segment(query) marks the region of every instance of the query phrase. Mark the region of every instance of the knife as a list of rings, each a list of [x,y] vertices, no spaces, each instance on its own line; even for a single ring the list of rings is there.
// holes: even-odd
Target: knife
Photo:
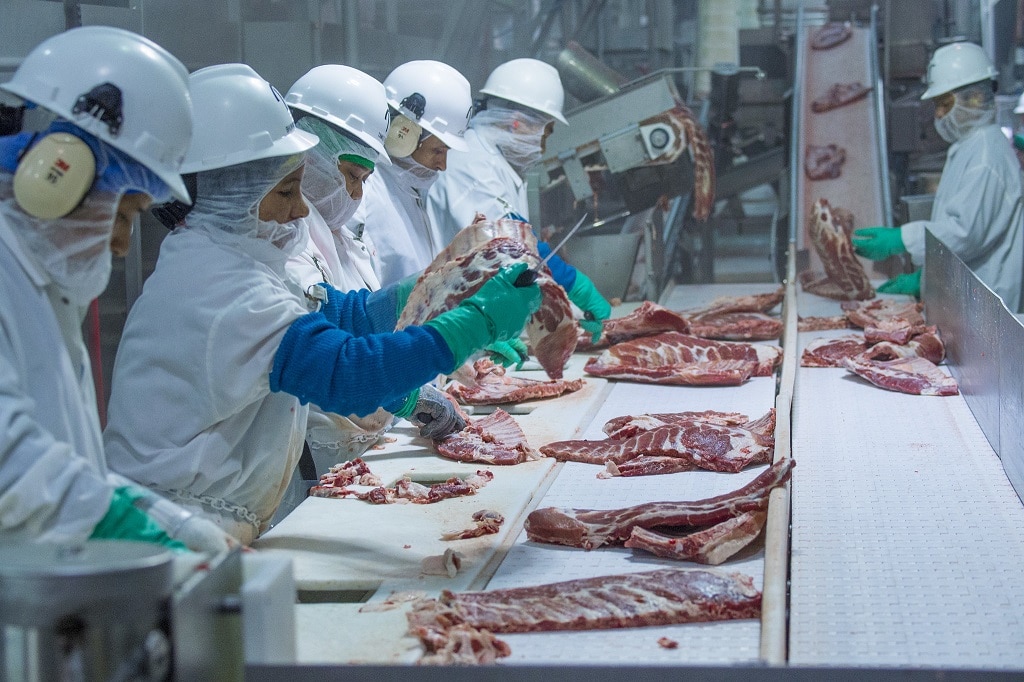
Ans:
[[[580,228],[588,216],[588,214],[584,214],[559,243],[544,257],[536,268],[529,269],[520,274],[513,284],[517,287],[524,287],[533,284],[537,279],[539,270],[545,266],[548,262]]]

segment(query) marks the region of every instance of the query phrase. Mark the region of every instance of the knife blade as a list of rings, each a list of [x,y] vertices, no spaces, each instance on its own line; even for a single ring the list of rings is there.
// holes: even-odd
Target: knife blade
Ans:
[[[520,274],[513,284],[517,287],[523,287],[528,286],[536,281],[540,269],[544,267],[549,261],[566,243],[580,228],[587,219],[588,214],[584,214],[556,246],[544,257],[536,268],[529,269]]]

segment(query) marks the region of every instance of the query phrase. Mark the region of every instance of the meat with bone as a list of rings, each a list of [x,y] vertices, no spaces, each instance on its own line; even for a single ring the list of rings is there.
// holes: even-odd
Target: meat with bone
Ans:
[[[690,331],[693,335],[711,339],[741,341],[759,341],[777,339],[781,335],[783,324],[781,320],[760,312],[751,312],[731,312],[703,315],[692,319]]]
[[[749,576],[706,569],[660,569],[644,572],[580,579],[543,585],[476,592],[455,593],[443,589],[438,600],[424,600],[416,603],[407,615],[411,633],[417,636],[431,649],[436,649],[450,627],[461,625],[492,633],[511,633],[606,629],[752,618],[759,617],[761,596]]]
[[[821,316],[799,317],[797,327],[799,332],[820,331],[851,328],[852,325],[845,315],[837,316]]]
[[[738,342],[716,341],[676,332],[668,332],[617,344],[587,362],[584,369],[587,373],[597,376],[626,379],[648,383],[687,385],[739,385],[752,376],[770,376],[781,361],[781,349],[776,346]]]
[[[591,550],[607,545],[621,545],[627,540],[635,527],[650,529],[689,526],[700,527],[714,525],[747,512],[767,509],[770,491],[789,480],[794,463],[791,458],[782,458],[743,487],[728,493],[696,501],[671,501],[651,502],[620,509],[598,510],[548,507],[535,510],[528,516],[524,526],[530,541],[557,544]]]
[[[866,302],[845,302],[840,305],[848,320],[853,324],[865,330],[865,337],[869,344],[881,341],[889,341],[899,344],[906,344],[911,338],[928,330],[921,312],[922,308],[921,304],[916,302],[897,301],[892,299],[878,299]]]
[[[349,462],[337,465],[321,477],[319,484],[310,489],[309,494],[314,497],[337,498],[351,497],[375,504],[407,503],[428,504],[454,497],[470,495],[493,479],[493,474],[485,470],[480,470],[464,479],[457,477],[452,477],[443,482],[427,486],[417,483],[406,477],[398,481],[394,487],[380,486],[380,478],[372,474],[361,458]],[[349,487],[350,485],[377,486],[368,491],[360,491]]]
[[[438,454],[445,458],[463,462],[473,462],[497,465],[514,465],[538,458],[537,453],[529,444],[520,426],[508,413],[497,408],[492,414],[471,420],[467,420],[467,426],[461,431],[433,443]]]
[[[816,31],[810,40],[811,49],[820,50],[829,49],[838,45],[844,42],[850,38],[852,34],[852,27],[850,22],[831,22],[826,24]]]
[[[513,403],[552,397],[579,390],[584,384],[584,379],[567,380],[561,379],[545,381],[509,376],[504,367],[495,364],[485,357],[476,361],[473,366],[476,376],[475,384],[467,385],[454,380],[446,387],[446,391],[464,405],[487,405]]]
[[[710,140],[691,110],[680,101],[676,101],[676,105],[669,113],[670,118],[682,126],[693,164],[694,172],[693,205],[692,214],[695,219],[703,221],[709,217],[714,206],[716,177],[715,176],[715,161]],[[639,125],[645,125],[649,122],[643,121]]]
[[[869,347],[862,334],[855,333],[836,338],[819,338],[810,341],[801,353],[801,367],[844,367],[843,360],[861,354]]]
[[[397,328],[421,324],[441,313],[455,307],[459,302],[475,293],[485,281],[502,267],[518,262],[528,262],[532,267],[539,264],[535,240],[528,224],[510,220],[475,222],[461,231],[447,248],[428,266],[415,285],[398,321]],[[542,295],[542,306],[527,322],[526,331],[533,352],[550,378],[562,378],[563,367],[575,348],[577,329],[565,291],[552,280],[548,270],[544,269],[537,276]]]
[[[846,149],[833,144],[825,145],[812,145],[808,144],[805,151],[804,168],[807,178],[815,181],[838,178],[841,174],[842,165],[845,163]]]
[[[813,100],[810,105],[813,112],[818,113],[823,113],[859,100],[865,97],[873,89],[858,82],[850,82],[846,83],[834,83],[825,95]]]
[[[921,357],[899,358],[894,360],[876,361],[861,357],[844,359],[844,367],[875,385],[888,390],[917,395],[940,396],[958,395],[958,385],[954,378],[946,374],[933,363]]]
[[[680,313],[690,319],[710,315],[715,315],[733,312],[767,312],[781,303],[784,298],[785,287],[778,287],[773,291],[764,293],[739,296],[723,296],[715,298],[709,303],[701,307],[684,310]]]
[[[721,522],[713,526],[682,536],[675,536],[639,527],[634,527],[630,536],[623,545],[628,548],[643,550],[665,558],[684,560],[711,565],[719,565],[748,545],[760,534],[767,517],[767,510],[756,510],[739,515]]]
[[[709,410],[700,412],[690,411],[675,413],[662,413],[620,416],[607,421],[602,428],[603,432],[610,438],[617,439],[624,439],[629,438],[639,433],[670,424],[687,422],[696,420],[714,424],[727,425],[739,425],[749,421],[748,415],[732,412],[730,413]]]
[[[775,412],[773,407],[763,418],[740,425],[726,425],[697,420],[671,423],[638,433],[627,439],[609,438],[597,441],[581,440],[559,441],[540,447],[541,454],[560,460],[599,464],[611,462],[620,467],[637,457],[672,457],[681,461],[677,470],[698,469],[735,473],[751,465],[770,462],[774,451]]]
[[[604,322],[601,336],[597,343],[590,343],[590,333],[581,333],[576,350],[588,350],[602,348],[631,339],[654,335],[666,331],[675,331],[685,333],[689,331],[690,323],[685,317],[676,312],[650,301],[644,301],[640,306],[630,313],[622,317],[610,319]]]
[[[909,357],[921,357],[937,365],[944,360],[944,345],[935,326],[927,326],[923,332],[914,335],[904,344],[898,344],[888,340],[875,343],[863,353],[862,357],[872,360],[890,360]]]
[[[825,269],[824,277],[817,273],[806,271],[800,274],[800,281],[805,291],[830,298],[841,300],[862,300],[874,297],[875,292],[863,267],[853,250],[851,239],[853,227],[853,214],[840,207],[833,207],[824,199],[817,199],[808,216],[808,236]]]
[[[357,492],[348,487],[352,485],[371,486],[380,486],[382,482],[379,476],[371,472],[368,466],[362,458],[357,458],[353,460],[333,465],[326,473],[321,476],[317,486],[311,487],[309,495],[320,497],[337,497],[356,496]]]

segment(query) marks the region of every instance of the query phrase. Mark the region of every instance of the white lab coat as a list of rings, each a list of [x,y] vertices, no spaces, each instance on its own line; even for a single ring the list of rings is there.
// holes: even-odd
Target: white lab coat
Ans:
[[[950,147],[937,190],[930,220],[914,221],[903,225],[901,236],[914,264],[920,266],[924,262],[925,227],[962,259],[973,272],[1002,298],[1009,310],[1016,312],[1021,309],[1021,290],[1024,273],[1024,221],[1020,207],[1022,197],[1020,168],[1010,145],[997,125],[985,125],[971,132]]]
[[[0,443],[0,540],[33,539],[51,542],[77,542],[86,540],[109,507],[114,487],[107,483],[91,364],[80,332],[85,309],[63,302],[34,258],[25,251],[4,218],[0,216],[0,409],[0,427],[5,435]]]
[[[309,241],[304,251],[288,260],[287,269],[290,276],[306,290],[311,286],[324,282],[343,292],[365,289],[377,290],[381,287],[372,268],[369,248],[343,225],[334,233],[311,203],[310,214],[304,219],[309,227]],[[364,417],[354,415],[344,416],[322,411],[316,405],[310,405],[306,436],[319,474],[323,474],[333,464],[358,457],[375,444],[390,427],[394,416],[382,409]]]
[[[364,193],[361,204],[348,224],[351,232],[366,241],[375,253],[374,267],[381,285],[387,286],[426,268],[447,243],[430,223],[426,211],[426,194],[430,183],[420,182],[418,187],[413,185],[413,178],[396,165],[388,166],[378,165],[375,172],[364,184]],[[449,159],[457,153],[451,151]]]
[[[104,434],[108,465],[113,470],[164,493],[187,508],[201,512],[247,545],[266,527],[282,497],[302,450],[308,409],[289,393],[269,391],[269,377],[276,351],[289,326],[308,311],[300,287],[286,276],[284,254],[270,262],[266,243],[251,239],[253,250],[216,244],[205,232],[184,227],[168,235],[161,246],[158,263],[128,317],[116,359],[107,427]]]
[[[447,245],[461,229],[471,224],[476,213],[481,213],[491,220],[497,219],[512,211],[529,220],[529,212],[526,188],[523,178],[514,170],[495,145],[470,128],[464,138],[469,148],[466,152],[449,153],[446,170],[432,186],[428,195],[428,211],[431,222]]]

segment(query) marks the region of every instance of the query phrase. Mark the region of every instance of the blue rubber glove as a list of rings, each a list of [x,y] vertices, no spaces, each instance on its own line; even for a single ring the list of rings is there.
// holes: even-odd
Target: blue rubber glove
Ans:
[[[857,229],[853,232],[851,241],[857,255],[876,261],[906,252],[901,235],[901,228],[880,226]]]
[[[577,269],[563,260],[557,253],[549,259],[546,265],[552,274],[552,278],[564,289],[568,292],[575,286],[578,273]],[[538,241],[538,253],[542,259],[550,255],[551,249],[546,242]]]
[[[885,282],[877,288],[878,293],[901,294],[914,296],[920,299],[921,289],[921,282],[922,270],[918,268],[915,272],[907,274],[902,274]]]
[[[467,424],[459,414],[454,403],[439,390],[428,384],[419,389],[419,393],[411,413],[408,417],[410,421],[419,427],[419,436],[433,440],[439,440],[453,433],[463,430]]]
[[[144,497],[144,493],[126,485],[115,489],[107,512],[94,528],[90,538],[95,539],[119,539],[152,543],[160,545],[176,550],[186,550],[186,545],[170,537],[147,513],[136,507],[135,501]]]
[[[528,319],[539,307],[541,302],[541,292],[536,282],[524,287],[517,287],[514,283],[517,277],[528,269],[527,263],[517,263],[510,267],[503,268],[481,286],[477,292],[463,300],[453,309],[445,312],[426,322],[423,326],[436,330],[447,344],[456,363],[449,371],[461,366],[472,354],[492,343],[517,338]]]
[[[568,293],[569,299],[584,312],[585,316],[579,323],[585,330],[591,333],[592,343],[598,343],[603,327],[603,321],[609,318],[611,311],[611,306],[604,298],[590,279],[581,272],[577,271],[576,284]]]
[[[500,364],[504,367],[509,367],[514,365],[517,370],[522,368],[524,362],[528,359],[529,355],[528,348],[520,339],[516,338],[508,341],[499,341],[488,345],[484,348],[488,353],[489,358],[496,364]]]

